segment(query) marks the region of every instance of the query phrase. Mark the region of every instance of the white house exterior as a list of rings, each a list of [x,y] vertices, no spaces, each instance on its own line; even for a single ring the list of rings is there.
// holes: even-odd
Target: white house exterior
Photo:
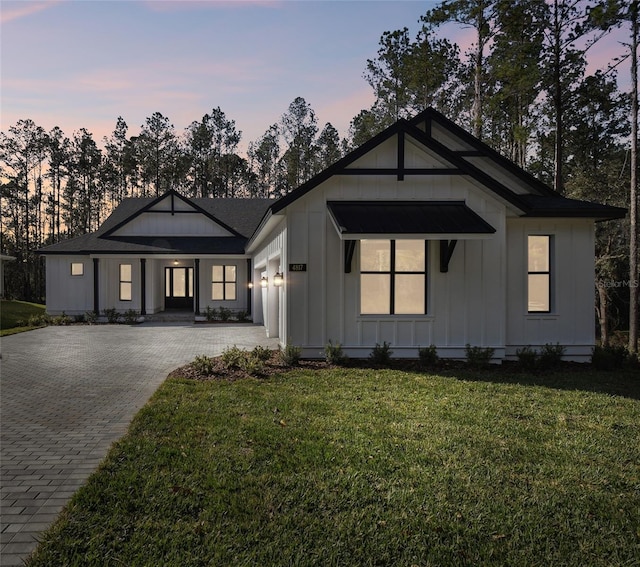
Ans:
[[[594,308],[594,222],[624,217],[625,209],[564,198],[431,109],[410,121],[401,120],[280,200],[187,199],[172,191],[156,199],[129,199],[123,202],[96,233],[52,245],[40,251],[47,257],[47,308],[50,313],[78,314],[107,308],[134,309],[147,315],[175,307],[197,312],[220,306],[251,313],[254,323],[264,324],[268,335],[302,347],[304,357],[320,357],[327,342],[340,343],[348,355],[366,357],[376,344],[390,343],[396,357],[416,357],[418,348],[435,344],[441,357],[464,358],[466,345],[495,348],[495,359],[514,358],[518,347],[560,343],[569,359],[589,360],[595,339]]]

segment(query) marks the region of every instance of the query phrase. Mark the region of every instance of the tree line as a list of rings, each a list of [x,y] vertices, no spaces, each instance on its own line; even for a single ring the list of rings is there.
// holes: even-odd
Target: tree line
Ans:
[[[329,122],[320,130],[315,112],[302,96],[293,100],[284,114],[257,140],[250,142],[244,157],[237,150],[243,134],[218,106],[178,134],[170,119],[157,111],[145,120],[137,137],[129,135],[126,121],[119,116],[113,132],[98,144],[84,127],[68,137],[59,127],[47,132],[29,119],[21,120],[0,134],[2,250],[19,258],[10,269],[8,292],[26,299],[41,299],[45,293],[43,267],[33,251],[46,244],[95,230],[114,207],[125,197],[156,196],[172,187],[191,197],[277,197],[287,193],[398,119],[412,116],[430,105],[564,195],[628,207],[632,211],[628,219],[597,225],[597,312],[603,337],[607,341],[610,329],[637,320],[637,290],[634,300],[632,282],[637,280],[637,195],[636,191],[637,75],[632,77],[629,93],[618,88],[617,66],[629,57],[637,74],[638,1],[603,0],[443,0],[421,16],[415,36],[406,28],[382,33],[376,56],[366,62],[363,75],[375,94],[375,103],[355,116],[344,139]],[[606,35],[616,28],[624,30],[619,56],[606,68],[587,74],[587,59]],[[451,25],[471,30],[475,41],[465,50],[445,36]]]

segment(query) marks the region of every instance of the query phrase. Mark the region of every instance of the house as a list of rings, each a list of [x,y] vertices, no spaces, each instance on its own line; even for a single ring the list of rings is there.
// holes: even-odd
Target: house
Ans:
[[[626,209],[564,198],[431,108],[409,120],[400,120],[280,200],[236,199],[188,199],[173,191],[154,199],[127,199],[120,204],[97,232],[45,247],[47,277],[47,310],[51,313],[79,314],[90,311],[135,309],[146,315],[177,307],[197,313],[214,306],[251,313],[254,323],[264,324],[268,335],[302,347],[304,357],[320,357],[327,342],[340,343],[349,356],[366,357],[376,344],[390,343],[396,357],[416,357],[418,348],[435,344],[441,357],[464,358],[466,344],[495,348],[495,360],[514,358],[519,347],[561,343],[569,360],[589,360],[595,339],[594,304],[594,222],[624,217]]]

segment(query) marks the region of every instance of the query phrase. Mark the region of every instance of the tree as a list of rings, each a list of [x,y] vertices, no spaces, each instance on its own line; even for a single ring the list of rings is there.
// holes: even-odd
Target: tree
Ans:
[[[509,2],[499,2],[496,8],[497,28],[493,41],[491,53],[486,57],[487,83],[484,108],[487,127],[487,142],[493,147],[510,158],[521,167],[526,167],[529,154],[529,144],[536,118],[534,114],[535,102],[540,93],[541,83],[540,61],[546,20],[546,6],[543,0],[517,0]]]
[[[234,154],[241,137],[241,132],[236,130],[235,121],[227,119],[223,111],[218,106],[209,114],[204,115],[200,122],[194,122],[187,128],[186,151],[189,158],[189,167],[188,176],[193,195],[208,196],[221,196],[227,192],[223,159],[227,164],[232,162],[230,155]]]
[[[175,162],[177,158],[177,141],[174,128],[167,117],[158,112],[154,112],[152,116],[146,119],[140,134],[136,139],[137,155],[142,172],[141,178],[145,184],[153,184],[155,197],[169,189]]]
[[[628,18],[631,24],[631,43],[630,47],[631,61],[632,94],[631,99],[631,165],[630,188],[630,268],[629,272],[630,304],[629,351],[638,354],[639,292],[638,245],[638,227],[637,223],[638,207],[638,187],[637,174],[638,166],[637,157],[638,135],[638,56],[639,12],[638,0],[633,0],[628,11]]]
[[[131,178],[135,176],[137,165],[133,143],[127,138],[128,127],[121,115],[117,120],[115,128],[110,137],[104,137],[105,154],[102,171],[102,178],[107,190],[112,208],[130,195]]]
[[[282,117],[280,123],[280,132],[286,145],[283,155],[281,159],[285,173],[285,184],[287,192],[311,178],[313,174],[313,153],[315,140],[318,130],[315,114],[310,105],[301,97],[297,97],[289,106],[287,111]]]
[[[319,135],[316,143],[315,154],[315,173],[318,173],[330,166],[341,158],[341,147],[339,133],[331,123],[327,123]]]
[[[272,196],[277,183],[278,169],[278,161],[280,156],[279,133],[278,126],[275,124],[268,128],[266,132],[255,142],[250,143],[248,149],[248,155],[253,176],[249,191],[251,196],[266,198]]]
[[[481,139],[483,135],[483,94],[486,80],[485,61],[485,49],[496,32],[497,19],[496,14],[498,0],[443,0],[439,6],[427,12],[423,19],[425,23],[435,26],[450,22],[454,22],[464,27],[470,27],[475,30],[476,40],[469,54],[471,63],[473,83],[473,101],[471,111],[472,132],[477,138]]]

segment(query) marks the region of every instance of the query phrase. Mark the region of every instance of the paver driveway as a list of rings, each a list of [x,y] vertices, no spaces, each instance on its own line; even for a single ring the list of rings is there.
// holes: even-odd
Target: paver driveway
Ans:
[[[137,326],[102,325],[94,326],[50,327],[3,338],[0,382],[1,458],[0,482],[1,488],[0,565],[20,565],[36,546],[38,537],[56,517],[73,493],[95,469],[112,443],[124,434],[132,417],[146,402],[170,371],[193,360],[198,354],[217,355],[228,346],[251,348],[258,344],[275,348],[276,339],[266,339],[263,327],[248,325],[145,324]]]

